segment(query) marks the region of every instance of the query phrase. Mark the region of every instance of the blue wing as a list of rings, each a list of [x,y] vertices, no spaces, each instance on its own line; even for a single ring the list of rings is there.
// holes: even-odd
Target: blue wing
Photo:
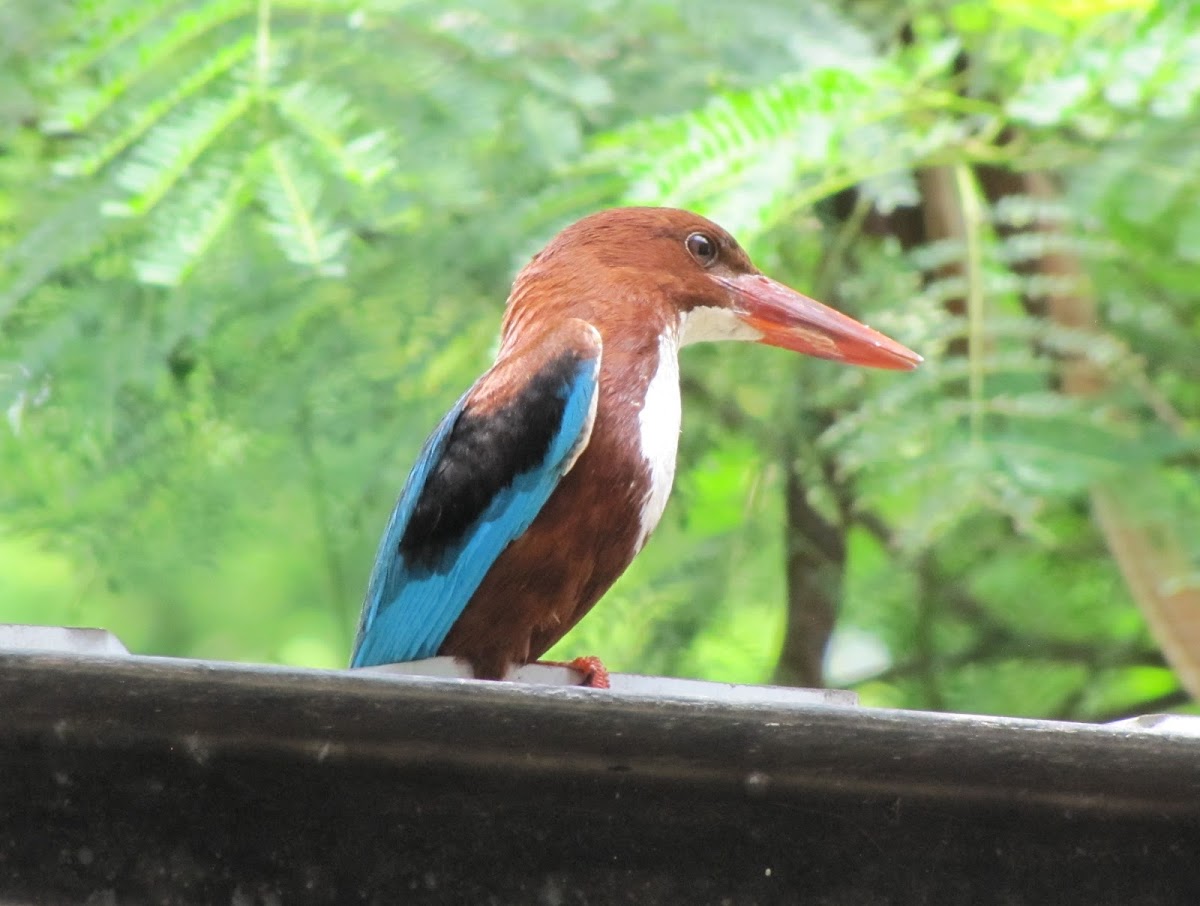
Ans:
[[[350,666],[361,667],[433,657],[492,565],[507,546],[528,528],[589,438],[595,411],[599,364],[598,346],[592,356],[569,351],[543,364],[503,406],[477,407],[479,383],[460,399],[424,445],[386,527],[373,566]]]

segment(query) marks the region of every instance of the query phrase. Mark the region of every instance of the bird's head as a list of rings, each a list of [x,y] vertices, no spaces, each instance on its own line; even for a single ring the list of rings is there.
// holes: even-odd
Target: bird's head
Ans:
[[[761,274],[732,236],[716,224],[691,212],[667,208],[616,208],[591,215],[562,230],[516,278],[503,329],[507,338],[534,319],[543,320],[554,316],[587,318],[606,336],[629,331],[659,334],[674,330],[680,345],[711,340],[741,340],[758,342],[844,363],[899,370],[913,369],[923,360],[917,353],[845,315]]]

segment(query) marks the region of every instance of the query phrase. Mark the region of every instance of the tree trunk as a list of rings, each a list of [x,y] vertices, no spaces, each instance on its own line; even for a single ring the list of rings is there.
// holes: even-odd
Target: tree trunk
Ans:
[[[775,671],[774,683],[816,688],[824,686],[823,669],[824,657],[834,626],[841,597],[846,558],[845,526],[829,522],[809,501],[808,488],[797,468],[795,455],[788,454],[786,466],[785,504],[786,512],[786,568],[788,619],[783,648]]]

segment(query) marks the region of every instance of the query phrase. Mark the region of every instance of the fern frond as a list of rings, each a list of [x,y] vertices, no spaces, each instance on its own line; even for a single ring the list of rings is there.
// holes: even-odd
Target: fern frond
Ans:
[[[133,158],[121,168],[117,175],[117,183],[129,193],[125,199],[105,205],[104,212],[111,216],[125,216],[146,215],[186,175],[192,166],[220,137],[224,131],[250,109],[254,99],[253,92],[243,83],[234,83],[226,92],[224,97],[206,97],[169,117],[154,128],[135,149]]]
[[[104,78],[92,90],[71,92],[48,112],[43,128],[52,132],[66,131],[77,132],[85,130],[100,116],[125,96],[133,85],[154,72],[165,62],[180,54],[185,47],[200,41],[211,31],[246,14],[247,8],[244,0],[207,0],[202,4],[186,7],[164,27],[129,48],[120,48],[106,60]]]
[[[190,276],[202,258],[248,200],[251,173],[257,168],[258,156],[243,159],[241,167],[232,166],[227,162],[213,164],[201,173],[193,175],[183,189],[156,209],[149,228],[150,239],[133,253],[133,270],[142,283],[166,286],[178,285]]]
[[[308,267],[322,276],[338,276],[345,273],[345,253],[350,234],[348,230],[334,227],[319,210],[322,182],[321,175],[283,142],[275,142],[267,149],[268,171],[260,186],[259,193],[269,215],[267,229],[274,237],[280,249],[289,260]]]
[[[1162,4],[1161,15],[1140,18],[1124,14],[1109,15],[1106,28],[1080,31],[1072,45],[1046,57],[1054,62],[1049,71],[1037,72],[1006,101],[1006,110],[1014,120],[1037,128],[1073,123],[1094,140],[1117,133],[1130,114],[1150,113],[1156,117],[1177,119],[1192,114],[1200,97],[1200,77],[1194,62],[1200,55],[1200,38],[1189,22],[1196,17],[1192,4]],[[1114,40],[1113,32],[1125,31],[1125,40]]]
[[[284,120],[315,144],[338,168],[344,177],[361,185],[371,185],[398,165],[391,149],[391,138],[382,130],[369,131],[354,138],[349,137],[361,116],[349,95],[328,86],[299,81],[277,95],[276,104]]]
[[[921,126],[922,118],[947,104],[945,94],[924,90],[918,76],[891,62],[875,61],[858,69],[828,68],[787,75],[763,87],[718,96],[697,111],[630,126],[598,138],[583,167],[605,166],[625,175],[629,185],[626,200],[706,209],[737,234],[749,235],[767,229],[817,201],[852,184],[904,172],[941,148],[964,145],[982,120],[938,118],[936,128]],[[897,193],[888,202],[891,206],[913,195],[912,183],[894,180],[886,184]]]
[[[125,117],[126,121],[115,133],[100,132],[86,140],[54,164],[54,174],[64,177],[74,177],[93,174],[113,161],[174,110],[194,100],[205,93],[219,80],[227,76],[253,52],[255,44],[253,36],[246,35],[226,45],[188,75],[175,82],[167,93],[139,105]]]
[[[102,59],[116,47],[146,30],[168,10],[179,5],[180,0],[149,0],[136,4],[130,4],[124,0],[92,0],[73,5],[72,24],[76,38],[51,55],[48,73],[52,81],[65,84],[77,79],[87,69]]]
[[[595,154],[615,158],[615,164],[632,149],[643,148],[643,154],[635,154],[622,168],[631,178],[630,195],[679,205],[698,194],[715,195],[751,160],[786,144],[799,163],[825,159],[840,130],[848,128],[855,112],[866,103],[882,100],[875,92],[887,79],[868,79],[845,70],[819,70],[785,78],[764,88],[719,96],[695,113],[635,125],[605,137],[597,144]],[[840,123],[831,119],[836,110]]]
[[[1077,222],[1077,216],[1066,202],[1059,198],[1044,198],[1027,195],[1005,195],[988,208],[990,219],[994,224],[1020,229],[1036,224],[1063,224]]]

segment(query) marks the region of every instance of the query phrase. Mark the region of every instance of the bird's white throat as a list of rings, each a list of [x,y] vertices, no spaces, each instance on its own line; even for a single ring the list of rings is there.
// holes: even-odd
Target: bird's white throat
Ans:
[[[657,365],[647,388],[642,408],[639,414],[639,435],[642,455],[649,469],[650,485],[640,513],[640,529],[634,550],[640,550],[662,516],[673,482],[681,423],[681,406],[678,355],[679,342],[674,332],[666,332],[659,337]]]
[[[754,342],[762,339],[762,334],[746,323],[728,308],[706,306],[694,308],[682,314],[679,330],[679,347],[685,346],[700,342],[733,340]]]
[[[639,434],[642,454],[649,468],[650,484],[640,515],[640,530],[634,551],[640,550],[661,519],[673,484],[681,424],[679,348],[696,342],[728,340],[756,341],[762,338],[760,333],[742,321],[730,309],[715,307],[700,307],[684,313],[676,330],[668,330],[659,336],[657,365],[648,386],[639,418]]]

